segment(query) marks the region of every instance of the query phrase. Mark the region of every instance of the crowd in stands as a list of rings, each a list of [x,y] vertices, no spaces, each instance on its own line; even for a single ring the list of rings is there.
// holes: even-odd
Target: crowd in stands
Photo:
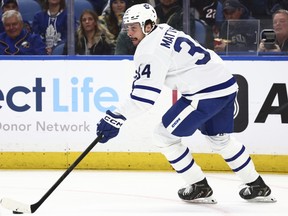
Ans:
[[[75,43],[73,47],[75,55],[134,55],[135,48],[122,25],[122,17],[127,8],[135,4],[148,3],[154,6],[158,16],[158,23],[167,23],[177,30],[186,31],[202,45],[223,55],[233,53],[244,54],[275,52],[288,55],[288,0],[255,0],[251,1],[243,0],[189,0],[190,9],[188,13],[190,25],[185,25],[183,9],[186,5],[186,1],[181,0],[74,0],[75,6],[74,18],[67,17],[70,15],[67,6],[68,0],[1,0],[0,41],[0,55],[40,55],[69,54],[68,36],[74,37]],[[80,5],[81,1],[91,5],[77,12],[80,16],[76,16],[76,3]],[[73,20],[72,24],[75,31],[74,36],[68,35],[68,20]],[[274,40],[262,38],[260,33],[268,29]],[[56,48],[61,46],[61,51],[56,53]],[[31,3],[30,7],[27,2]]]
[[[96,11],[88,10],[84,10],[80,17],[80,23],[75,35],[75,54],[80,55],[114,55],[114,41],[115,35],[114,35],[106,29],[99,25],[99,17]],[[67,49],[67,42],[64,47],[64,54],[68,54]]]
[[[223,5],[223,9],[222,7],[225,23],[224,21],[220,27],[219,36],[220,40],[215,45],[214,50],[218,52],[239,52],[237,53],[244,52],[242,53],[257,51],[257,36],[259,21],[252,17],[251,14],[247,8],[237,0],[227,0]]]

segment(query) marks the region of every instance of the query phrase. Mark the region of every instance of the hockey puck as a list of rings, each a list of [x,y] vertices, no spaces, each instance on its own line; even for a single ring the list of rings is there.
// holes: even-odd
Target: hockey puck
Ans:
[[[23,212],[13,211],[13,214],[23,214]]]

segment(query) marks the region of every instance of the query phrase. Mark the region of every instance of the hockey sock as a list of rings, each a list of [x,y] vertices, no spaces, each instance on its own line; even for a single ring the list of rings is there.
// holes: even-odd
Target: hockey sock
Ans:
[[[218,152],[224,159],[229,166],[240,178],[244,183],[247,183],[255,181],[259,176],[259,175],[255,169],[255,166],[244,145],[243,145],[232,137],[231,136],[229,143],[222,149]]]
[[[202,180],[205,178],[204,174],[201,169],[196,163],[193,158],[189,148],[180,143],[179,143],[160,149],[176,172],[181,175],[181,176],[187,184],[192,184]]]

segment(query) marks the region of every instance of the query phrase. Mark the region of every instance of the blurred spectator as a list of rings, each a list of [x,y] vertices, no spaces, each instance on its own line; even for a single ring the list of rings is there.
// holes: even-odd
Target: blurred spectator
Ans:
[[[259,21],[250,16],[249,10],[242,4],[237,0],[226,0],[223,5],[223,12],[225,20],[221,27],[219,37],[219,39],[214,40],[217,41],[213,49],[217,52],[228,52],[232,51],[233,52],[237,51],[252,52],[257,52],[257,40],[259,25]]]
[[[182,4],[182,0],[159,0],[159,3],[155,5],[155,10],[157,14],[158,18],[157,23],[166,23],[178,30],[182,31],[184,30],[183,21],[183,16],[184,14]],[[195,28],[194,21],[194,15],[190,14],[190,34],[193,35],[194,33],[194,26]]]
[[[155,0],[126,0],[127,4],[127,8],[128,8],[136,4],[147,3],[149,3],[154,6],[156,4],[151,4],[151,1],[155,2],[153,1]],[[107,4],[106,5],[103,10],[103,14],[104,14],[108,12],[109,14],[110,8],[110,4],[111,0],[108,0]]]
[[[18,0],[2,0],[1,3],[2,14],[4,14],[6,11],[10,10],[14,10],[19,11],[19,9]],[[31,32],[31,26],[29,22],[30,21],[24,20],[23,19],[24,27],[25,27],[27,31]],[[4,28],[2,21],[0,21],[0,33],[5,31]]]
[[[272,17],[270,11],[274,4],[275,4],[275,0],[258,0],[248,1],[242,0],[241,3],[245,5],[251,12],[251,14],[254,18],[264,20],[269,19],[270,21]]]
[[[82,55],[113,55],[114,51],[112,41],[108,38],[114,38],[103,26],[99,25],[97,12],[89,10],[84,10],[80,17],[80,24],[77,30],[75,38],[75,54]],[[62,54],[67,54],[67,43],[64,48],[64,53]]]
[[[158,20],[157,22],[160,23],[166,23],[171,22],[170,18],[176,15],[176,16],[178,15],[179,16],[183,11],[182,4],[181,6],[180,0],[160,0],[158,4],[154,7],[157,14]],[[177,23],[171,23],[175,25],[174,26],[170,24],[171,26],[177,29],[179,28],[179,24],[178,26]],[[181,22],[182,29],[179,30],[183,30],[183,21],[182,23]],[[182,18],[182,22],[183,20]],[[182,15],[183,17],[183,14]]]
[[[0,55],[43,55],[47,54],[45,47],[46,47],[39,35],[28,32],[24,27],[23,20],[21,15],[19,11],[13,10],[7,10],[2,16],[2,21],[4,25],[5,32],[0,34]]]
[[[136,48],[131,41],[132,40],[128,37],[127,33],[124,28],[121,28],[121,30],[117,38],[116,42],[115,53],[113,54],[118,55],[134,55]],[[127,2],[128,8],[134,5],[134,4],[147,3],[150,1],[148,0],[128,0]]]
[[[184,14],[181,0],[159,0],[159,3],[155,6],[155,10],[157,14],[158,18],[157,23],[166,23],[176,29],[182,31],[184,31],[183,20],[183,16]],[[189,25],[190,30],[190,34],[193,35],[195,34],[195,26],[194,17],[191,13],[190,18],[190,27]]]
[[[32,27],[33,32],[39,34],[43,40],[46,44],[48,52],[51,53],[53,48],[59,43],[66,42],[67,38],[67,13],[66,4],[65,0],[45,0],[44,10],[39,12],[35,14],[33,22]],[[75,29],[76,27],[76,20],[74,17],[75,21]]]
[[[196,0],[190,0],[190,7],[196,9],[198,13],[197,17],[194,17],[203,21],[208,25],[212,27],[215,25],[216,19],[216,13],[218,2],[218,0],[200,0],[202,1]]]
[[[183,14],[182,1],[180,0],[160,0],[154,2],[158,2],[155,7],[156,12],[158,17],[157,23],[166,23],[178,30],[184,30],[183,27]],[[133,55],[136,49],[127,35],[127,32],[123,29],[120,33],[117,39],[115,53],[117,55]],[[195,33],[195,26],[194,17],[190,15],[190,30],[191,30],[190,34],[193,36]],[[147,1],[144,2],[150,2],[149,0]],[[212,39],[212,43],[213,45],[213,41]]]
[[[274,5],[271,10],[271,14],[274,14],[276,11],[281,9],[288,10],[288,0],[278,0],[278,2],[274,4]]]
[[[94,9],[98,15],[101,15],[104,9],[108,2],[108,0],[89,0],[92,4],[94,8]]]
[[[127,0],[110,0],[110,4],[109,5],[110,9],[109,11],[105,11],[102,16],[99,17],[100,22],[103,24],[114,37],[113,39],[114,45],[116,45],[116,41],[119,34],[121,30],[122,26],[122,18],[127,8]]]
[[[243,5],[250,11],[251,8],[253,3],[256,1],[259,1],[257,0],[239,0],[239,2]],[[223,4],[228,0],[217,0],[223,3],[221,4]],[[265,0],[260,0],[263,1],[267,1]],[[275,1],[279,1],[277,0],[272,0]],[[267,0],[269,1],[271,0]]]
[[[136,48],[133,44],[130,38],[128,37],[127,32],[126,30],[122,29],[117,38],[115,50],[115,55],[134,55]]]
[[[152,5],[153,6],[155,6],[155,1],[153,0],[127,0],[127,8],[128,8],[136,4],[148,3]],[[156,0],[158,1],[160,0]]]
[[[259,52],[288,52],[288,11],[283,9],[280,9],[273,14],[273,28],[275,32],[275,44],[273,44],[265,45],[265,40],[261,40],[259,47]]]
[[[40,4],[43,9],[46,1],[47,0],[37,0],[39,2],[37,3],[41,3]]]
[[[178,2],[181,0],[160,0],[157,5],[156,3],[155,9],[158,17],[158,21],[157,22],[165,23],[169,23],[171,26],[180,30],[183,30],[183,10],[180,3]],[[130,38],[128,37],[127,32],[123,29],[122,29],[119,34],[116,42],[115,55],[134,55],[136,48],[132,43]],[[149,0],[143,1],[132,0],[127,2],[129,6],[131,6],[135,4],[146,3],[150,2]]]
[[[224,20],[222,1],[216,0],[201,0],[203,1],[195,0],[190,0],[190,6],[194,15],[195,19],[199,19],[205,23],[206,25],[206,42],[205,46],[210,49],[214,49],[213,40],[215,38],[219,38],[219,34],[221,26]]]

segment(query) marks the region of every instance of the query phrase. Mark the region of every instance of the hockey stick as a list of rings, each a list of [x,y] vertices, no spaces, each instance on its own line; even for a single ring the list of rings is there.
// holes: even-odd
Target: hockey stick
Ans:
[[[30,205],[23,203],[7,198],[2,198],[0,202],[2,206],[8,209],[13,211],[14,214],[30,213],[34,213],[44,202],[60,184],[69,174],[81,161],[92,149],[101,139],[103,135],[99,135],[87,148],[76,160],[62,175],[56,182],[44,195],[39,201],[31,205]]]

